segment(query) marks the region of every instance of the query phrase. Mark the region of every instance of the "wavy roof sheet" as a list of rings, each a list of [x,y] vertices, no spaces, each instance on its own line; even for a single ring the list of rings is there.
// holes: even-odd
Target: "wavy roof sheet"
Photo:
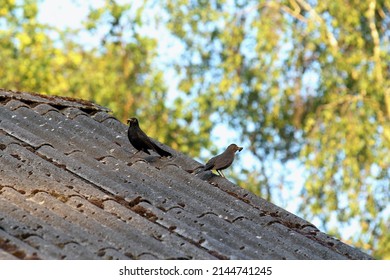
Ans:
[[[127,139],[127,127],[111,115],[108,109],[86,101],[74,99],[0,90],[0,259],[370,259],[370,256],[320,231],[312,224],[247,191],[225,179],[208,172],[195,176],[184,171],[199,165],[195,160],[165,146],[175,156],[169,159],[139,154],[144,158],[131,158],[135,151]]]

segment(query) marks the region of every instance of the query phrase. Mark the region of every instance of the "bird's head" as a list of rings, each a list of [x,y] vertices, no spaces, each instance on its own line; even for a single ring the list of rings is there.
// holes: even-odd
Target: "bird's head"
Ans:
[[[131,126],[139,126],[137,118],[133,118],[135,117],[128,119],[127,120],[127,124],[129,124]]]
[[[232,151],[234,152],[238,151],[240,152],[243,148],[244,147],[240,147],[235,144],[230,144],[227,149]]]

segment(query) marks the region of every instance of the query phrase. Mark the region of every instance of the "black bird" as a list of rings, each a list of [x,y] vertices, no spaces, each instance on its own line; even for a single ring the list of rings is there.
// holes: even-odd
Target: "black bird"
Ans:
[[[235,144],[230,144],[224,152],[212,158],[207,162],[205,166],[201,166],[202,170],[198,171],[198,173],[203,171],[212,170],[216,170],[220,176],[225,177],[221,170],[223,170],[229,167],[232,163],[234,159],[235,153],[236,151],[240,151],[244,148],[240,147],[239,147]],[[199,167],[194,170],[188,172],[193,172],[198,169],[201,167]]]
[[[153,150],[159,154],[160,156],[165,157],[172,156],[172,154],[162,149],[154,143],[151,140],[141,129],[139,126],[138,120],[135,118],[131,118],[126,121],[129,125],[128,134],[128,138],[133,147],[138,150],[136,154],[141,151],[141,150],[150,155],[150,152],[147,150]]]

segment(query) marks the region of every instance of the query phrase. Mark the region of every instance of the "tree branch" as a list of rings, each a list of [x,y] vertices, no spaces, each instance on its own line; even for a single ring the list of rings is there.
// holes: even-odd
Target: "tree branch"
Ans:
[[[303,22],[307,22],[307,19],[301,15],[301,9],[295,0],[290,0],[290,2],[294,9],[292,9],[286,6],[274,1],[270,1],[264,2],[263,7],[266,7],[274,9],[279,9],[282,11]]]
[[[375,18],[376,1],[375,0],[371,0],[369,4],[369,9],[368,7],[367,15],[369,22],[369,27],[371,31],[371,36],[373,40],[374,46],[373,54],[374,56],[375,68],[375,72],[376,78],[378,83],[382,83],[383,79],[380,54],[380,41],[378,31],[376,27]]]
[[[328,39],[330,45],[336,52],[338,49],[338,43],[332,32],[330,32],[325,22],[321,16],[316,12],[314,8],[313,8],[304,0],[296,0],[305,10],[309,12],[309,13],[313,18],[316,21],[325,29]]]
[[[376,26],[375,17],[376,4],[376,0],[370,0],[367,13],[367,17],[369,22],[369,27],[371,32],[371,36],[373,40],[374,47],[373,52],[373,57],[375,65],[375,78],[378,84],[382,84],[383,80],[382,64],[380,50],[380,40],[378,31]],[[388,87],[384,89],[385,106],[386,104],[387,114],[388,118],[390,118],[390,88]]]

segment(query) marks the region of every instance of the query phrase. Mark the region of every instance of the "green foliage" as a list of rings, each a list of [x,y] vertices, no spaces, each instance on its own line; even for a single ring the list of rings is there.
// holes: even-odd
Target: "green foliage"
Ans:
[[[283,1],[176,1],[166,0],[166,9],[171,16],[167,25],[186,47],[179,69],[187,74],[182,83],[189,94],[209,105],[205,109],[199,105],[198,111],[218,112],[218,117],[227,121],[247,144],[261,167],[253,170],[243,170],[243,174],[250,174],[247,187],[251,189],[258,185],[257,193],[270,198],[269,188],[277,187],[281,182],[272,183],[267,177],[270,172],[278,172],[268,163],[278,161],[283,164],[290,160],[300,160],[307,170],[306,184],[302,192],[303,202],[300,209],[309,219],[320,218],[325,228],[335,213],[340,226],[358,218],[362,226],[351,241],[379,257],[388,257],[389,251],[382,248],[389,235],[390,152],[390,80],[388,68],[389,53],[390,1],[307,1],[303,0]],[[253,174],[257,174],[258,179],[255,183]],[[339,226],[334,233],[340,235]],[[266,183],[268,188],[261,187]]]

